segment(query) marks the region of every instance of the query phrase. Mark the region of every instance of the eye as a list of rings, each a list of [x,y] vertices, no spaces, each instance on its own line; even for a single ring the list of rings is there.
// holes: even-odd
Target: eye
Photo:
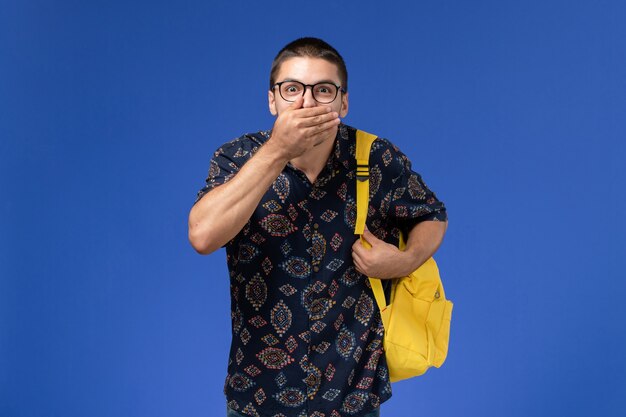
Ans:
[[[294,82],[287,82],[281,85],[281,89],[282,93],[291,96],[299,94],[303,93],[302,92],[302,85],[298,83]]]
[[[330,84],[317,84],[315,88],[315,93],[321,95],[326,96],[330,96],[334,94],[335,94],[336,88],[334,85]]]

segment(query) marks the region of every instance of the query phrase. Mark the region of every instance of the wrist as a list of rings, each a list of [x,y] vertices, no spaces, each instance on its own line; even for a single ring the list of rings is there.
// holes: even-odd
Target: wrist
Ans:
[[[403,273],[402,276],[408,275],[418,268],[425,260],[421,258],[423,258],[423,251],[413,245],[412,247],[408,247],[403,251],[401,251],[402,256],[403,260],[401,264]]]
[[[273,163],[277,164],[281,166],[281,168],[285,166],[289,161],[291,159],[285,147],[280,145],[271,135],[268,140],[261,148],[260,152],[262,151],[264,157],[269,159]]]

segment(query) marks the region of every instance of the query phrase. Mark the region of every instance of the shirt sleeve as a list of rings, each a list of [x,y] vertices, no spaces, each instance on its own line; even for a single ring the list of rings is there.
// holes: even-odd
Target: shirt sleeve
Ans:
[[[198,191],[194,204],[198,202],[203,196],[216,187],[225,183],[235,176],[245,161],[240,157],[246,154],[242,149],[241,140],[237,139],[225,144],[215,151],[209,165],[208,175],[205,181],[205,186]]]
[[[447,213],[444,205],[426,185],[420,175],[412,169],[410,160],[394,145],[386,139],[378,139],[373,143],[370,155],[370,181],[374,180],[374,184],[370,186],[371,200],[376,193],[380,200],[380,210],[382,215],[387,218],[390,223],[396,226],[406,234],[418,223],[425,221],[447,221]]]

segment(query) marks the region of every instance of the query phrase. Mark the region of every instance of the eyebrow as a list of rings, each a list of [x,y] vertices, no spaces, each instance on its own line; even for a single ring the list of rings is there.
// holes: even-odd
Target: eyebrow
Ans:
[[[339,84],[332,80],[327,79],[318,81],[312,84],[307,84],[299,80],[290,78],[288,78],[282,81],[283,82],[289,82],[293,81],[294,82],[298,82],[302,84],[310,85],[314,85],[322,83],[329,83],[335,85],[340,85],[340,82]]]

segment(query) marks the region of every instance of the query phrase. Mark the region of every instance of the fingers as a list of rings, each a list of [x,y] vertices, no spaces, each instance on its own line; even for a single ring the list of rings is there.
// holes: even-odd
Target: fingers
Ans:
[[[299,109],[290,111],[288,117],[293,124],[294,128],[308,130],[311,128],[315,128],[307,133],[309,134],[318,132],[337,125],[340,123],[338,112],[332,112],[328,107],[318,107],[314,108]]]
[[[336,129],[340,122],[338,118],[319,125],[309,127],[309,128],[300,129],[301,136],[300,145],[309,146],[315,147],[319,145],[330,138],[329,133],[332,129]],[[334,140],[335,135],[333,132],[332,137]]]
[[[307,128],[316,128],[306,133],[310,135],[322,131],[326,130],[331,127],[338,125],[340,122],[339,116],[337,112],[332,112],[330,107],[326,107],[318,106],[310,108],[302,108],[303,102],[302,97],[298,97],[283,114],[281,119],[283,119],[294,128],[304,130],[310,130]]]
[[[284,115],[286,119],[290,119],[293,127],[300,129],[305,129],[315,127],[313,131],[308,133],[312,134],[326,130],[339,124],[340,122],[338,112],[333,112],[331,106],[318,106],[303,108],[304,100],[304,96],[299,96],[289,107]]]
[[[365,250],[362,246],[359,240],[357,240],[354,244],[352,248],[352,256],[353,262],[357,271],[364,274],[363,261],[361,254],[361,250]]]
[[[320,115],[331,112],[332,110],[331,106],[326,106],[320,105],[320,106],[292,109],[298,116],[303,118],[315,116]]]
[[[298,127],[304,128],[322,125],[322,124],[326,123],[331,122],[338,124],[339,120],[338,113],[325,110],[323,114],[315,114],[310,116],[302,117],[301,113],[297,113],[298,121]]]
[[[308,128],[304,131],[304,136],[310,138],[314,138],[317,136],[322,136],[329,130],[335,128],[339,125],[340,122],[339,119],[335,119],[328,121],[321,124],[312,126]]]
[[[298,115],[298,117],[309,117],[323,114],[327,113],[331,111],[331,107],[327,106],[319,106],[303,108],[304,102],[304,96],[299,96],[296,100],[289,105],[287,109],[289,111],[296,112]]]
[[[361,251],[365,250],[365,249],[362,245],[359,239],[357,239],[352,246],[352,253],[355,254],[360,254]]]
[[[352,246],[352,256],[355,267],[357,271],[366,275],[370,272],[370,266],[373,260],[371,256],[375,253],[371,251],[370,242],[375,239],[378,240],[377,238],[366,229],[362,236],[363,240],[361,239],[357,239]],[[370,235],[370,240],[365,239],[365,231]]]
[[[271,140],[278,145],[282,153],[289,159],[294,158],[298,156],[329,139],[331,136],[334,138],[337,127],[340,123],[339,114],[327,106],[318,106],[303,108],[304,98],[299,96],[290,106],[277,117],[272,130]]]
[[[365,229],[363,234],[363,238],[372,246],[377,245],[380,240],[366,228]]]
[[[359,273],[367,275],[359,261],[357,259],[353,259],[355,268]]]

